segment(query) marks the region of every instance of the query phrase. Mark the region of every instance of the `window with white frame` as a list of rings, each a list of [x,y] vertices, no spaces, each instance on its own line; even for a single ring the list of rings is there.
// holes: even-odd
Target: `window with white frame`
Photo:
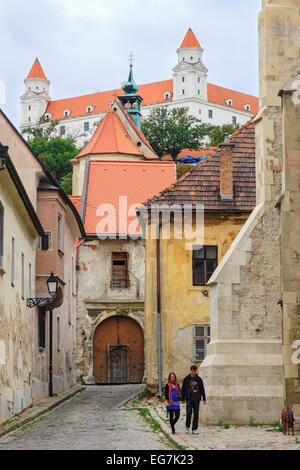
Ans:
[[[11,284],[14,288],[15,272],[15,239],[16,238],[12,237],[11,244]]]
[[[24,253],[21,253],[21,296],[24,301],[25,295],[25,264]]]
[[[89,131],[89,122],[84,122],[84,131]]]
[[[197,324],[199,325],[194,325],[194,352],[195,358],[194,356],[195,361],[203,361],[206,355],[207,345],[209,344],[210,340],[210,325],[208,324]]]
[[[62,223],[63,219],[61,214],[59,212],[58,214],[58,249],[59,251],[63,251],[62,231]]]
[[[45,235],[41,237],[39,237],[38,244],[38,250],[51,250],[52,248],[52,232],[50,231],[44,231]]]
[[[208,110],[208,116],[209,118],[213,118],[213,111],[212,110]]]

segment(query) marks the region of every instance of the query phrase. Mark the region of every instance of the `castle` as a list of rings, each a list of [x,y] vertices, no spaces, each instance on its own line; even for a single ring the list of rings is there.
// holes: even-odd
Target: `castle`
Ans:
[[[229,123],[242,125],[258,112],[258,98],[250,95],[207,83],[208,70],[203,63],[202,59],[204,51],[190,27],[177,51],[178,63],[173,69],[173,79],[139,85],[139,94],[142,98],[141,105],[142,117],[147,115],[152,108],[163,106],[171,108],[184,106],[189,108],[189,113],[204,122],[214,125],[220,125]],[[38,125],[46,126],[50,121],[59,120],[59,135],[63,137],[76,137],[78,145],[84,146],[90,139],[95,127],[103,117],[114,97],[123,93],[122,89],[94,93],[76,97],[54,100],[50,99],[50,82],[47,78],[37,57],[25,81],[25,92],[21,97],[21,129]]]

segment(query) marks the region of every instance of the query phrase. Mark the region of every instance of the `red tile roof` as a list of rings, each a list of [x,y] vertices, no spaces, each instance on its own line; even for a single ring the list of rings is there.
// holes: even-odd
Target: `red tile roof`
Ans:
[[[135,209],[143,201],[157,193],[175,181],[175,171],[174,164],[170,162],[152,161],[105,161],[91,160],[89,163],[89,172],[88,185],[86,195],[86,200],[81,202],[85,205],[85,218],[84,222],[86,234],[105,233],[110,234],[119,233],[130,234],[137,233],[141,233],[136,216]],[[102,227],[98,224],[107,216],[105,206],[102,214],[99,208],[100,204],[106,204],[112,206],[112,212],[116,214],[116,224],[114,223],[115,218],[110,219],[113,225]],[[122,201],[126,205],[123,213],[121,209]]]
[[[201,48],[201,47],[195,35],[191,29],[190,27],[186,34],[180,47],[181,50],[181,48],[185,48],[196,47]]]
[[[46,112],[52,114],[51,120],[69,119],[80,116],[89,116],[94,114],[103,113],[108,109],[110,103],[114,100],[116,95],[125,94],[122,89],[101,92],[75,97],[51,101],[48,105]],[[230,98],[233,102],[232,109],[237,109],[246,112],[243,104],[250,104],[250,114],[257,114],[259,107],[259,101],[257,97],[218,86],[214,85],[208,83],[207,88],[208,98],[208,102],[214,103],[224,106],[228,106],[225,100]],[[173,79],[139,85],[139,93],[143,99],[142,106],[161,103],[162,104],[172,101],[173,85]],[[164,92],[171,92],[171,98],[167,100],[164,99]],[[71,110],[71,115],[66,118],[63,111],[67,109]],[[94,106],[93,112],[88,113],[86,111],[87,106]]]
[[[220,149],[195,166],[186,173],[170,187],[166,189],[152,199],[145,202],[146,206],[168,204],[203,204],[206,211],[230,211],[249,212],[255,208],[256,200],[255,165],[255,128],[251,119],[249,122],[239,128],[230,138],[231,143],[235,144],[233,151],[233,177],[234,195],[233,200],[222,200],[220,197]]]
[[[80,152],[77,156],[78,157],[91,154],[102,154],[117,153],[137,155],[143,155],[136,145],[134,144],[120,120],[116,113],[112,110],[109,110],[104,117],[95,133],[89,142]]]
[[[79,214],[80,214],[80,208],[81,200],[81,196],[77,196],[69,195],[69,198],[72,202],[76,209]]]
[[[27,77],[28,78],[40,78],[47,79],[40,63],[38,59],[39,58],[36,58]]]

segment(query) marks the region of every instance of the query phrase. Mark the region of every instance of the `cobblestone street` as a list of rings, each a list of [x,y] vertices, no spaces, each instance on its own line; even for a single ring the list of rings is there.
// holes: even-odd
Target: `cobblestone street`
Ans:
[[[168,445],[157,434],[152,432],[144,422],[143,418],[134,410],[129,411],[117,409],[117,405],[130,397],[141,389],[141,385],[121,385],[119,386],[89,386],[86,391],[62,404],[53,410],[41,417],[41,419],[7,435],[0,439],[0,451],[6,449],[15,450],[28,449],[32,450],[43,449],[72,449],[105,450],[160,449],[169,449]]]

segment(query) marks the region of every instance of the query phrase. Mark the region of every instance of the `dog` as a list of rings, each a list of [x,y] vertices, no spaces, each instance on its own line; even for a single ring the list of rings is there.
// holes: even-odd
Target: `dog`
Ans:
[[[289,431],[291,427],[292,430],[292,434],[294,437],[294,423],[295,419],[294,418],[294,414],[292,408],[288,406],[287,406],[282,409],[281,415],[282,431],[285,436],[287,431],[289,436]]]

